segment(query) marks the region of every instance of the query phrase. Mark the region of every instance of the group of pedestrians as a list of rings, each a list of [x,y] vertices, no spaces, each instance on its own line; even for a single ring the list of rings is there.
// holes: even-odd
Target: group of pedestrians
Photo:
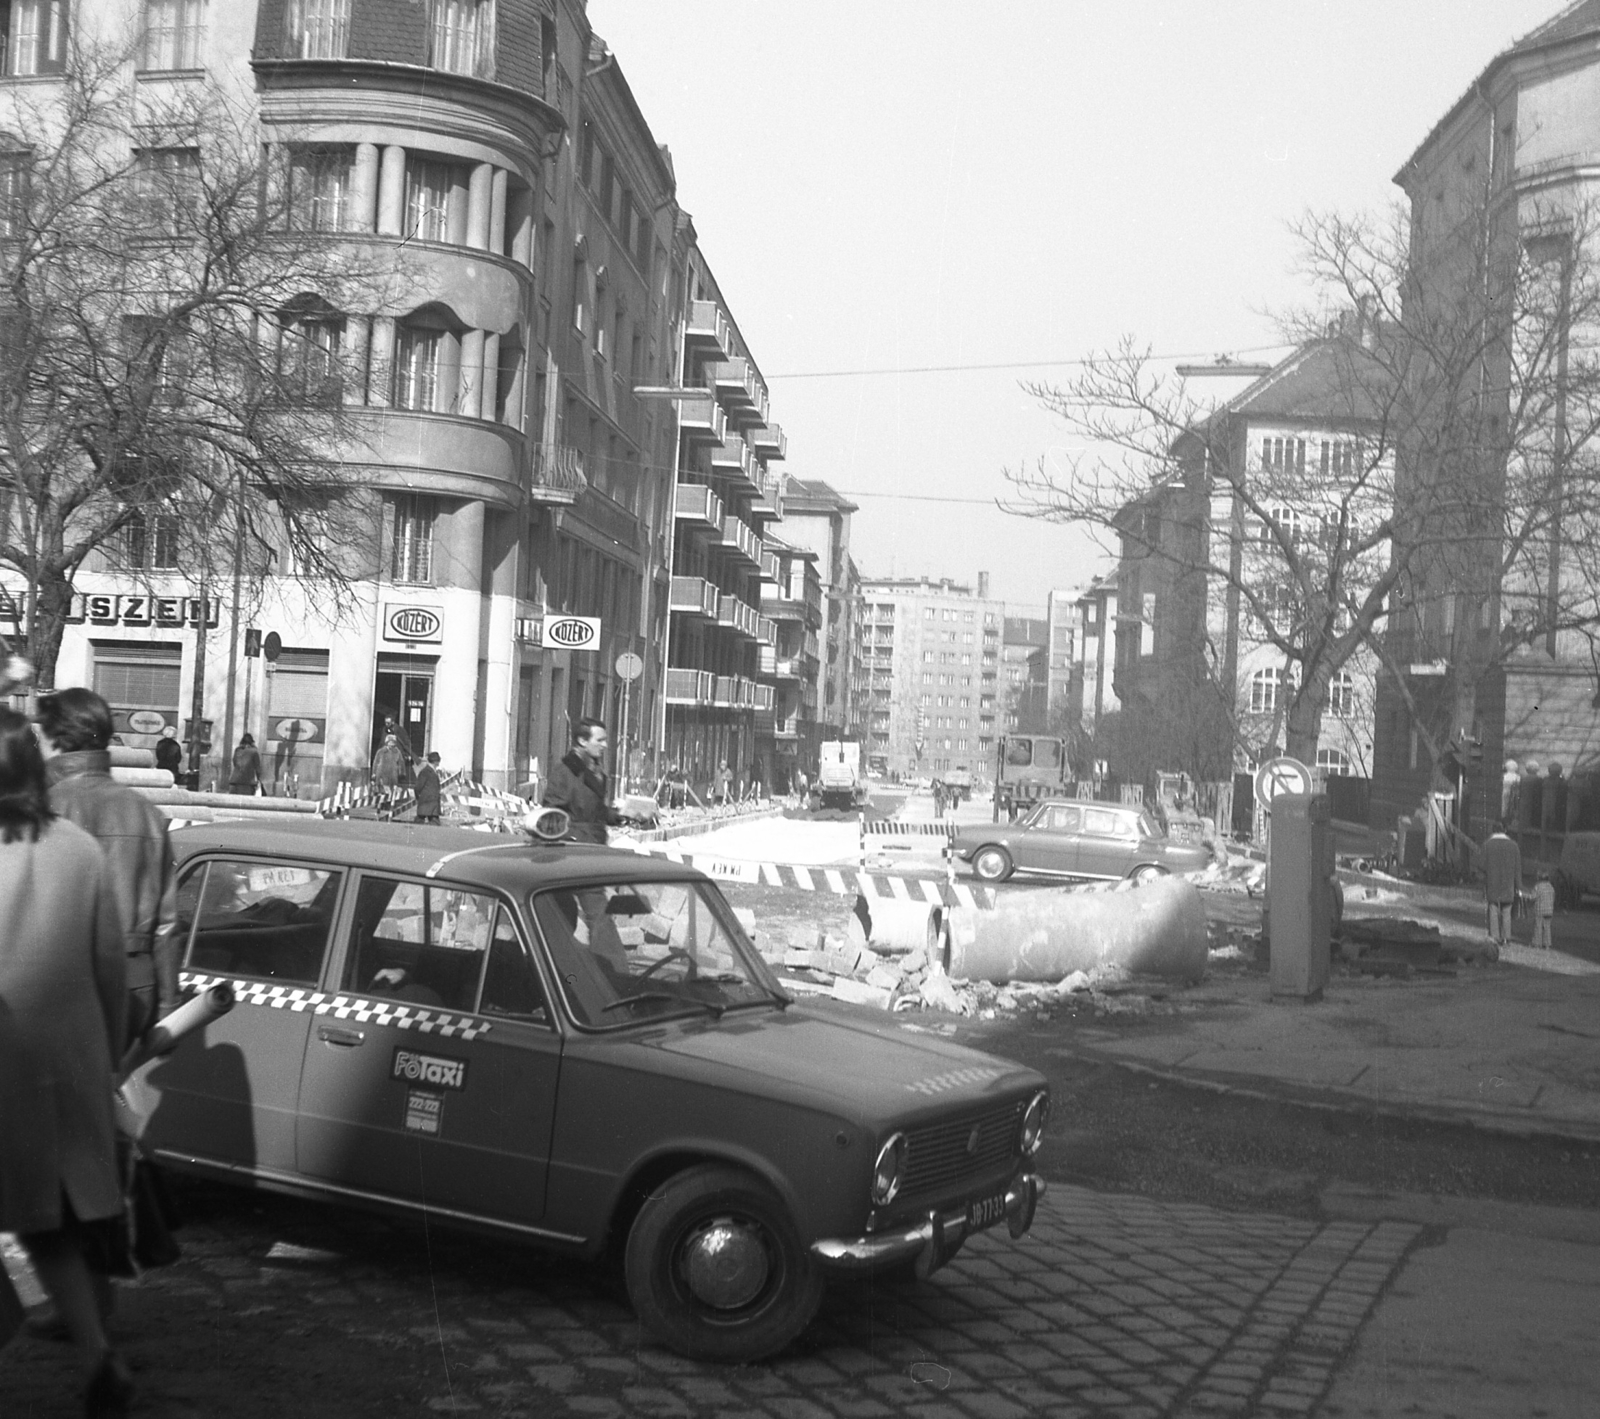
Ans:
[[[1508,833],[1502,821],[1495,821],[1482,849],[1488,935],[1499,946],[1510,944],[1512,916],[1523,906],[1531,908],[1533,923],[1531,943],[1535,948],[1550,949],[1552,942],[1552,930],[1556,904],[1556,888],[1549,870],[1540,870],[1531,895],[1522,891],[1523,869],[1518,843]]]
[[[0,1230],[17,1233],[57,1312],[34,1328],[75,1345],[86,1376],[85,1413],[102,1417],[126,1414],[134,1393],[131,1375],[107,1337],[112,1298],[109,1277],[127,1268],[127,1170],[119,1163],[112,1096],[125,1052],[178,1004],[178,972],[173,861],[164,818],[141,794],[112,780],[109,747],[115,725],[107,701],[88,689],[68,689],[42,698],[36,724],[10,708],[0,707]],[[0,1314],[17,1306],[8,1281],[0,1270]]]

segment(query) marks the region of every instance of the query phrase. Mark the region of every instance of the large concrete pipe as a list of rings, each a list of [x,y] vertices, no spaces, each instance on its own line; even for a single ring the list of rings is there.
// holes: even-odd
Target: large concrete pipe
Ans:
[[[1199,893],[1188,882],[1168,877],[1137,889],[1102,893],[1051,892],[1003,894],[993,910],[949,909],[945,969],[952,979],[980,979],[999,984],[1011,981],[1056,982],[1074,971],[1115,964],[1135,973],[1196,980],[1204,974],[1208,951],[1205,912]]]
[[[857,896],[854,912],[855,919],[860,922],[865,942],[881,954],[902,954],[916,950],[926,950],[929,960],[937,958],[941,933],[943,907],[928,902],[876,897]]]

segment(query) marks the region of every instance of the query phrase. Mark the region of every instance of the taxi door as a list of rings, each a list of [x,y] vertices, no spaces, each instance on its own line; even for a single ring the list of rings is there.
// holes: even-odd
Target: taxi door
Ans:
[[[319,1008],[306,1047],[299,1099],[297,1157],[299,1173],[334,1188],[524,1225],[542,1217],[561,1047],[534,961],[508,905],[489,893],[363,871],[353,885],[336,968],[340,985]]]
[[[1079,845],[1082,809],[1075,805],[1052,804],[1043,809],[1037,823],[1015,836],[1017,865],[1022,868],[1055,873],[1074,873],[1078,871]]]
[[[295,1111],[301,1068],[344,874],[341,870],[222,856],[198,862],[179,876],[177,932],[186,943],[182,969],[183,984],[202,989],[223,981],[234,987],[235,1008],[180,1043],[173,1053],[136,1073],[129,1098],[149,1121],[142,1139],[147,1147],[243,1171],[292,1173],[295,1161]]]

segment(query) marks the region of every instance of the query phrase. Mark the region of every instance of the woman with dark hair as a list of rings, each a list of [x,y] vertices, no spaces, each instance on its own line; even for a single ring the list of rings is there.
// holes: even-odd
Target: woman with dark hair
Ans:
[[[99,846],[87,832],[54,814],[50,806],[44,757],[25,717],[0,707],[0,1230],[18,1233],[91,1375],[86,1408],[90,1415],[126,1414],[133,1388],[126,1366],[108,1347],[102,1293],[91,1274],[86,1254],[114,1246],[114,1227],[125,1206],[116,1159],[113,1117],[113,1066],[121,1056],[126,1016],[123,935],[115,897]]]

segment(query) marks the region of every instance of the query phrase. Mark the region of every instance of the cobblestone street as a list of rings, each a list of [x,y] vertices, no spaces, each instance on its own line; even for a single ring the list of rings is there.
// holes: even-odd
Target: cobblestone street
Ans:
[[[507,1415],[769,1415],[781,1419],[917,1414],[925,1419],[1312,1413],[1363,1320],[1421,1232],[1409,1224],[1314,1223],[1056,1186],[1044,1201],[1033,1234],[1016,1244],[1001,1230],[974,1239],[958,1259],[924,1285],[836,1285],[817,1321],[796,1346],[769,1365],[727,1368],[690,1363],[642,1339],[618,1285],[608,1273],[470,1237],[441,1234],[283,1200],[205,1189],[193,1194],[183,1262],[122,1295],[122,1343],[142,1374],[141,1415],[310,1415],[468,1413]],[[76,1413],[66,1352],[25,1338],[0,1361],[6,1415],[32,1418]]]

